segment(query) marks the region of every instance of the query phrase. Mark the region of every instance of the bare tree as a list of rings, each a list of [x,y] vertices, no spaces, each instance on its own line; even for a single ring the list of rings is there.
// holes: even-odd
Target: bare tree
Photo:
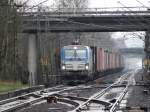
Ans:
[[[83,10],[88,7],[88,0],[56,0],[55,3],[56,8],[61,9],[62,8],[68,10],[66,9],[70,9],[67,11],[74,11],[74,12]]]
[[[18,58],[17,60],[17,40],[18,24],[19,24],[18,21],[17,8],[14,0],[0,0],[0,34],[0,79],[11,80],[17,80],[19,76],[19,71],[17,69],[19,62],[17,62]]]

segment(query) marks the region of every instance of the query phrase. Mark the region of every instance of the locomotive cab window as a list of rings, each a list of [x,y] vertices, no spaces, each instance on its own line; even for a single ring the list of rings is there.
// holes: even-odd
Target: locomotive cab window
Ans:
[[[73,59],[74,57],[74,50],[65,50],[65,59]]]
[[[86,59],[87,55],[87,54],[86,50],[76,50],[76,58],[85,59]]]
[[[83,49],[74,50],[70,49],[66,50],[65,51],[65,59],[71,60],[76,59],[74,60],[79,59],[86,59],[87,57],[87,51]]]

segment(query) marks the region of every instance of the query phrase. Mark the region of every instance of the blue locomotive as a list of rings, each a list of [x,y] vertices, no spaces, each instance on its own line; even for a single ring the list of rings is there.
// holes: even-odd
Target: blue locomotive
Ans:
[[[92,63],[92,52],[90,47],[89,46],[77,45],[67,45],[69,46],[64,46],[61,50],[61,68],[63,75],[63,76],[72,78],[73,80],[76,76],[76,78],[85,78],[90,75],[91,75],[92,71],[93,64]]]

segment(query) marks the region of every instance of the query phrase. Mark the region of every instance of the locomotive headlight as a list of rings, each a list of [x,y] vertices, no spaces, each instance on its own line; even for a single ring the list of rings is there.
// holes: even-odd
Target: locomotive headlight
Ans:
[[[85,69],[88,70],[89,68],[89,64],[87,64],[89,63],[85,64]]]
[[[62,70],[65,70],[66,66],[65,68],[65,65],[62,65]]]
[[[89,68],[88,64],[87,66],[86,64],[85,69],[88,70]]]

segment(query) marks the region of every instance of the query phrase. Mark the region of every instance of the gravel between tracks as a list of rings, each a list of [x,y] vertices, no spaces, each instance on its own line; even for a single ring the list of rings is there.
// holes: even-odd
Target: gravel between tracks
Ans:
[[[143,112],[150,112],[150,86],[133,86],[129,96],[127,99],[127,107],[133,107],[131,108],[136,107],[143,108],[146,110]],[[149,75],[142,70],[136,74],[135,75],[134,77],[136,84],[150,84],[150,75]]]

